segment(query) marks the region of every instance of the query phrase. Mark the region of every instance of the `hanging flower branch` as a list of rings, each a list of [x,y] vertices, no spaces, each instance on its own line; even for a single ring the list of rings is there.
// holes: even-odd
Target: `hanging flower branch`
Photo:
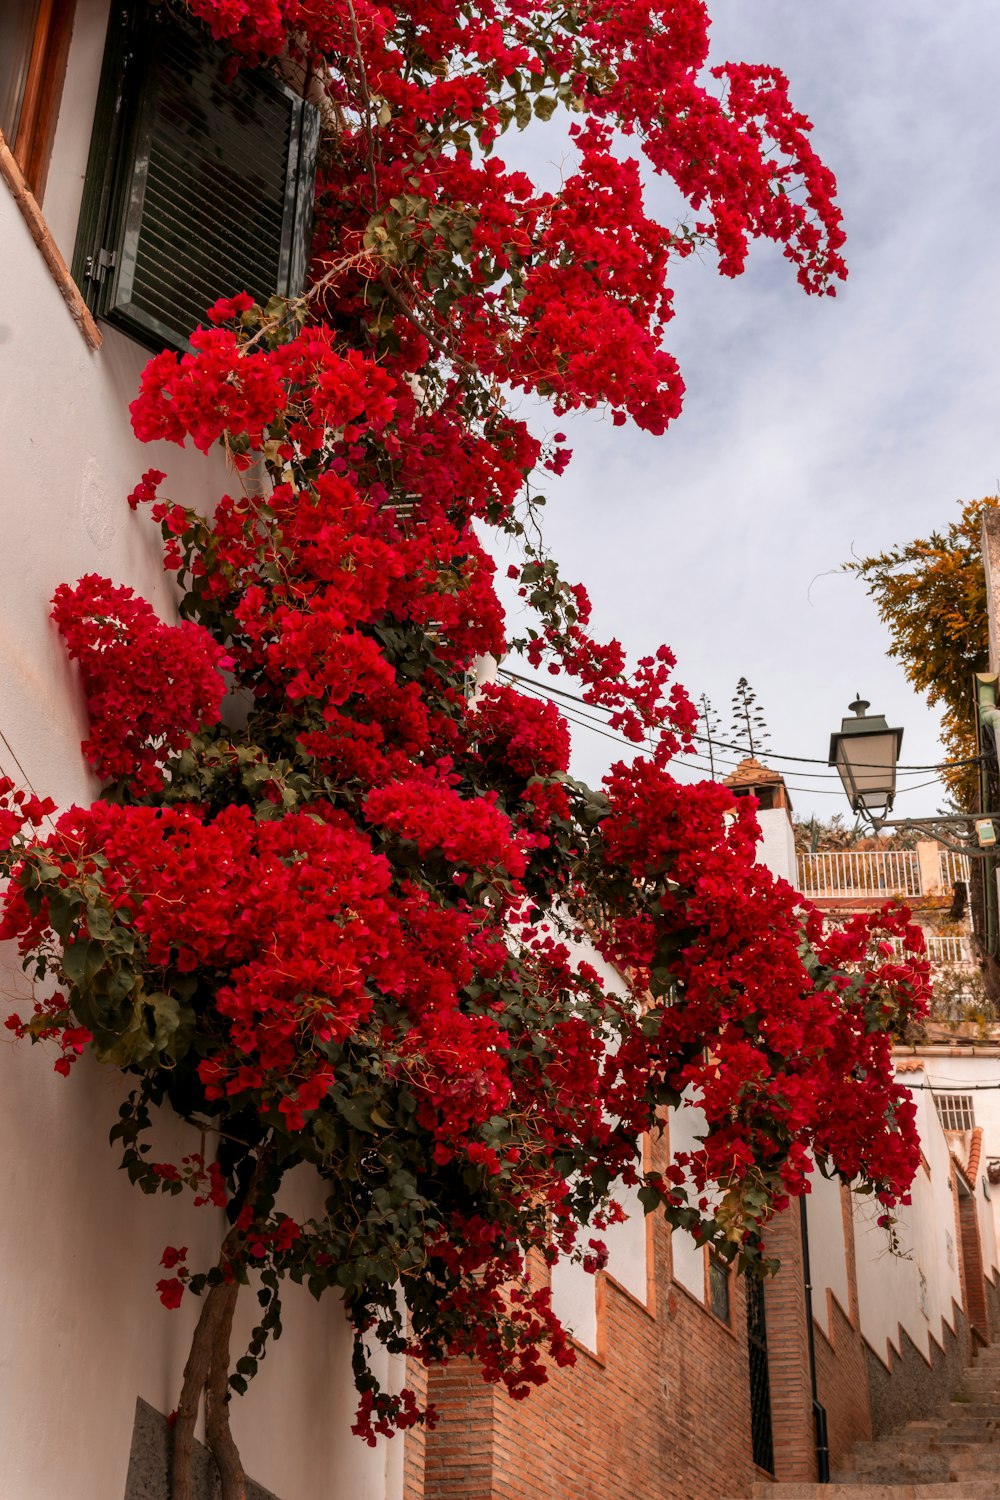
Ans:
[[[244,1475],[228,1429],[228,1391],[243,1391],[279,1322],[282,1281],[338,1292],[355,1331],[356,1431],[368,1440],[427,1417],[411,1393],[383,1390],[369,1362],[372,1344],[426,1363],[468,1354],[518,1398],[573,1356],[548,1295],[525,1270],[529,1250],[602,1264],[601,1230],[617,1183],[727,1257],[764,1270],[768,1217],[807,1185],[812,1160],[894,1204],[905,1194],[919,1155],[908,1094],[892,1082],[889,1036],[923,1008],[927,971],[904,913],[885,910],[824,936],[818,916],[756,862],[754,813],[715,784],[678,785],[669,762],[696,722],[665,647],[630,671],[620,646],[589,634],[589,600],[526,535],[525,484],[534,469],[566,467],[562,435],[545,448],[502,405],[505,386],[547,394],[557,412],[599,404],[658,433],[679,411],[682,380],[660,341],[672,307],[666,276],[673,259],[715,245],[724,274],[737,274],[753,237],[780,242],[807,291],[828,290],[844,272],[833,186],[776,71],[732,66],[703,77],[709,24],[704,3],[375,7],[364,0],[189,0],[189,8],[248,65],[279,57],[308,62],[325,94],[327,119],[312,292],[262,309],[242,295],[215,306],[186,355],[153,358],[131,412],[137,436],[227,449],[237,482],[209,519],[160,491],[164,475],[150,469],[129,499],[159,525],[183,623],[169,627],[128,590],[91,576],[57,590],[53,616],[80,671],[91,724],[83,750],[106,790],[41,832],[52,807],[0,783],[0,842],[9,881],[0,928],[44,985],[32,1013],[9,1018],[14,1033],[56,1043],[62,1073],[85,1051],[128,1074],[133,1087],[113,1134],[137,1186],[227,1208],[231,1225],[214,1266],[196,1268],[181,1245],[164,1250],[161,1300],[203,1299],[175,1429],[175,1500],[188,1500],[193,1427],[202,1397],[226,1500],[243,1494]],[[504,685],[468,692],[477,661],[509,646],[485,528],[519,537],[526,551],[513,573],[534,620],[521,642],[530,661],[571,673],[638,752],[595,792],[570,777],[568,728],[557,710]],[[573,162],[558,193],[544,191],[491,155],[504,130],[566,115]],[[705,1112],[702,1140],[661,1174],[642,1170],[642,1139],[685,1094]],[[146,1134],[157,1106],[217,1131],[217,1158],[153,1162]],[[694,217],[669,232],[646,214],[639,166],[617,154],[623,137],[680,187]],[[324,1214],[298,1223],[279,1207],[282,1178],[305,1162],[327,1187]],[[230,1368],[230,1331],[238,1289],[254,1274],[263,1311],[250,1348]],[[611,993],[584,957],[586,939],[621,973],[627,994]],[[237,481],[251,463],[269,478],[249,495]]]

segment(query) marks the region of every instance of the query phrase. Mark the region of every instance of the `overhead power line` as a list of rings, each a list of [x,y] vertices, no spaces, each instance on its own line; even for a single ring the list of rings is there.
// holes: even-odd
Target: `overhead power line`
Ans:
[[[643,747],[643,741],[634,741],[614,730],[604,722],[559,704],[568,723],[587,730],[635,752]],[[670,764],[699,772],[710,773],[712,768],[705,758],[693,759],[675,756]],[[843,796],[842,788],[832,789],[800,786],[792,783],[786,783],[787,789],[809,795]],[[543,701],[553,701],[541,688],[535,687],[528,679],[518,678],[521,683],[531,695]],[[936,776],[930,780],[897,789],[897,796],[940,783]],[[719,765],[734,765],[739,764],[719,757]],[[829,779],[839,780],[835,773],[829,774]],[[509,672],[504,674],[513,678],[517,675]]]
[[[590,715],[598,706],[577,695],[540,680],[516,673],[506,668],[500,668],[500,674],[521,685],[535,696],[554,702],[557,698],[580,706],[575,711],[579,718],[561,703],[557,704],[571,721],[636,749],[639,743],[618,734],[602,721],[590,719]],[[978,763],[976,757],[937,764],[917,764],[897,766],[897,770],[914,773],[943,770]],[[747,754],[747,747],[695,733],[691,738],[719,749],[728,749],[743,755]],[[767,750],[768,758],[802,764],[829,765],[818,757],[803,757]],[[797,772],[811,779],[840,780],[836,771],[828,770],[820,773]],[[838,792],[825,792],[818,788],[795,787],[791,789],[827,795],[842,795]],[[920,789],[935,782],[925,782],[900,789],[900,792]],[[720,764],[738,765],[719,756]],[[590,710],[590,714],[581,714],[581,709]]]

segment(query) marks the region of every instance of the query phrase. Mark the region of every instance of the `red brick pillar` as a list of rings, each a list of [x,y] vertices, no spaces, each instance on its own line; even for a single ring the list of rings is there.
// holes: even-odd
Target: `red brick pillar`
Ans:
[[[493,1500],[496,1389],[483,1381],[480,1370],[469,1360],[455,1360],[446,1367],[431,1367],[429,1382],[429,1399],[441,1415],[440,1424],[426,1434],[424,1452],[424,1492],[428,1500]]]
[[[817,1477],[815,1437],[799,1215],[797,1203],[774,1219],[766,1235],[768,1254],[780,1260],[780,1272],[765,1284],[765,1308],[776,1480],[782,1481],[815,1481]]]

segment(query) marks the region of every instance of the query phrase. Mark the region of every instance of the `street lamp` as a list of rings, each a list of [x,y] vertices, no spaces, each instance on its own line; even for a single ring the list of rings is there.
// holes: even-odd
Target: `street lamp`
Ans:
[[[882,715],[866,715],[871,704],[859,696],[850,706],[853,715],[843,718],[840,731],[831,734],[829,764],[837,768],[853,812],[884,818],[892,809],[896,786],[896,766],[903,736],[903,728],[890,728]]]
[[[852,810],[866,819],[876,833],[885,828],[898,828],[924,835],[945,847],[967,855],[985,856],[995,851],[1000,813],[943,815],[927,818],[889,820],[896,791],[896,769],[903,733],[902,728],[890,728],[883,715],[867,715],[870,704],[859,696],[849,707],[854,712],[842,719],[840,731],[831,734],[828,764],[838,770]]]

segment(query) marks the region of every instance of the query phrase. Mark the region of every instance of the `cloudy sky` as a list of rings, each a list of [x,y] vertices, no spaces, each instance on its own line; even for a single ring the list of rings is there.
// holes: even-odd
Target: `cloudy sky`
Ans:
[[[948,523],[961,500],[997,490],[1000,461],[997,433],[1000,335],[1000,7],[982,0],[713,0],[716,59],[775,63],[789,74],[793,101],[813,119],[815,143],[837,176],[848,236],[849,281],[836,298],[806,298],[778,252],[758,245],[741,280],[721,279],[707,261],[678,266],[672,340],[689,389],[684,414],[664,438],[652,438],[589,415],[559,421],[575,449],[575,462],[549,493],[548,539],[567,577],[584,579],[593,597],[597,632],[617,635],[636,653],[668,641],[679,657],[678,675],[694,696],[707,692],[727,728],[735,681],[748,677],[765,712],[774,752],[825,759],[830,734],[858,690],[905,731],[902,763],[929,764],[941,759],[936,718],[886,657],[887,635],[857,579],[836,571],[853,549],[868,554]],[[774,761],[788,776],[797,813],[824,817],[848,807],[823,767]],[[616,755],[615,745],[582,728],[574,731],[575,769],[593,780]],[[927,786],[898,797],[897,813],[930,813],[941,805],[941,790]],[[915,773],[900,780],[915,787],[928,777]]]

